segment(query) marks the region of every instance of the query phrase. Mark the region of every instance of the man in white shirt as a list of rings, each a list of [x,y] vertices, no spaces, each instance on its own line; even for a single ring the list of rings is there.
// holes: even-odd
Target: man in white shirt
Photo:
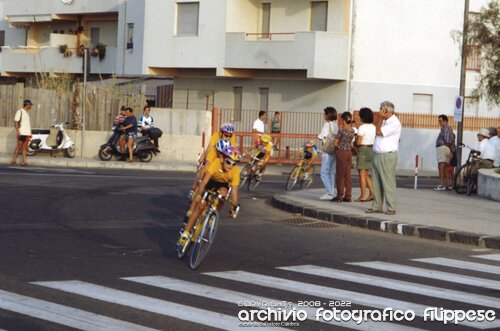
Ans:
[[[29,99],[25,99],[23,103],[23,108],[19,109],[16,113],[14,119],[14,125],[16,132],[17,142],[12,161],[10,165],[17,165],[17,160],[20,152],[22,155],[22,166],[27,166],[26,158],[28,146],[32,134],[31,132],[31,128],[29,111],[33,104]]]
[[[399,120],[395,115],[394,103],[387,101],[381,102],[380,110],[376,122],[376,138],[373,146],[374,154],[372,166],[372,178],[374,194],[374,200],[371,208],[365,211],[368,213],[383,213],[384,200],[387,207],[386,215],[394,215],[396,212],[396,175],[397,155],[401,131],[401,124]]]
[[[490,142],[492,143],[495,148],[495,153],[494,166],[496,167],[500,167],[500,127],[497,127],[496,130],[496,135],[490,138]]]
[[[266,120],[266,112],[264,111],[259,111],[259,118],[254,121],[252,131],[254,134],[254,145],[256,146],[260,145],[260,137],[265,131],[265,124],[264,124]]]
[[[478,132],[477,136],[479,143],[478,147],[478,151],[481,152],[480,156],[481,160],[480,161],[479,168],[493,168],[494,164],[494,160],[496,156],[495,147],[489,140],[490,136],[489,129],[483,128]]]

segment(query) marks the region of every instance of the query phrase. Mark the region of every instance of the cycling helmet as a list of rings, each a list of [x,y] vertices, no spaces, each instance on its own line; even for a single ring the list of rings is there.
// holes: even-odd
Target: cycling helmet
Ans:
[[[260,138],[261,142],[266,143],[270,142],[271,138],[271,136],[267,134],[262,134],[262,136]]]
[[[225,133],[234,134],[235,130],[234,125],[230,123],[223,123],[220,129],[222,133]]]
[[[306,140],[305,147],[312,147],[314,146],[314,142],[311,140],[307,141]]]
[[[219,139],[221,140],[218,140],[215,146],[215,147],[218,152],[222,152],[225,149],[232,146],[230,142],[223,139]]]
[[[241,154],[239,150],[237,148],[233,147],[226,147],[221,153],[223,156],[229,158],[234,161],[237,162],[241,160]]]

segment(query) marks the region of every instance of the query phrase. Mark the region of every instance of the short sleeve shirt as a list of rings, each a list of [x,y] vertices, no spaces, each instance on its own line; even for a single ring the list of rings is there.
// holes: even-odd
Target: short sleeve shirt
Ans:
[[[216,143],[221,139],[222,139],[222,135],[219,130],[219,132],[215,132],[210,138],[209,147],[211,146],[210,150],[207,155],[206,159],[210,162],[217,158],[217,152],[215,148]],[[236,136],[233,134],[230,140],[231,145],[232,147],[236,147],[237,145],[236,140]]]
[[[229,171],[225,171],[222,164],[222,160],[217,159],[210,163],[210,164],[206,171],[212,180],[219,182],[226,183],[232,186],[239,186],[240,182],[240,170],[236,165],[232,167]]]
[[[137,120],[135,116],[131,116],[126,118],[123,123],[123,126],[127,126],[131,124],[133,124],[133,126],[132,127],[127,129],[126,132],[126,133],[135,132],[137,131]]]
[[[30,117],[29,113],[24,109],[22,108],[18,110],[17,110],[13,121],[20,122],[19,131],[21,136],[22,135],[27,136],[31,136],[32,134],[31,130]]]
[[[253,124],[253,127],[251,127],[261,133],[264,133],[265,129],[264,122],[259,119],[256,119]]]
[[[353,130],[350,131],[344,128],[340,129],[339,129],[337,136],[337,139],[338,137],[340,143],[338,149],[343,150],[352,150],[353,146],[353,142],[354,136],[355,134]]]
[[[359,136],[363,137],[361,143],[361,145],[373,145],[375,140],[376,133],[376,129],[375,125],[366,123],[359,126],[358,131],[358,136]]]

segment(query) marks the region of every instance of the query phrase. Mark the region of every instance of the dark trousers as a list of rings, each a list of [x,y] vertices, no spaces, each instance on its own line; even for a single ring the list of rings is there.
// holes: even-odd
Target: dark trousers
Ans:
[[[352,195],[352,178],[351,174],[352,162],[352,150],[344,150],[338,149],[336,155],[336,171],[337,193],[337,198],[351,199]]]

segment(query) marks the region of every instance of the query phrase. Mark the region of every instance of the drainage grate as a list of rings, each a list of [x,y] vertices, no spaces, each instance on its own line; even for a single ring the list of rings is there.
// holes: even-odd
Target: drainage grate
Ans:
[[[278,222],[301,227],[314,228],[331,228],[336,227],[336,225],[330,222],[315,220],[316,219],[302,218],[298,217],[300,218],[292,218],[288,219],[278,220]]]

